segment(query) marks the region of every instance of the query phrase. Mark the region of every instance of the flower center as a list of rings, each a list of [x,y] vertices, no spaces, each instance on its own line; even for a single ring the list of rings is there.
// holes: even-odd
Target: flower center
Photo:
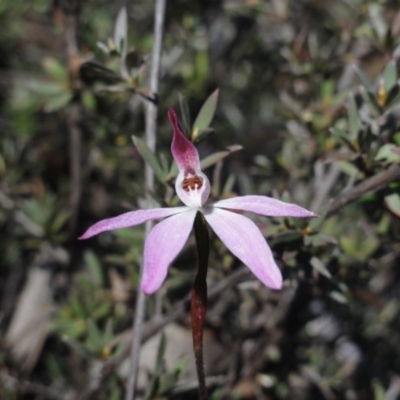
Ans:
[[[197,190],[201,188],[203,184],[203,182],[202,178],[196,175],[193,176],[188,178],[185,178],[182,183],[182,187],[185,191],[189,192],[193,190]]]

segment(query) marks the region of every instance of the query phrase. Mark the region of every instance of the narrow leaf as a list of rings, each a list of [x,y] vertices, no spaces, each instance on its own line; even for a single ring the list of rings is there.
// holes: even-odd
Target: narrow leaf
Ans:
[[[71,92],[63,92],[65,93],[60,93],[60,94],[49,99],[44,105],[44,111],[48,113],[54,112],[59,110],[65,107],[69,104],[72,99],[73,95]]]
[[[204,103],[198,115],[197,116],[193,126],[193,131],[192,135],[194,139],[199,132],[209,127],[215,113],[219,94],[219,89],[216,89],[207,99]]]
[[[326,268],[324,264],[320,259],[316,257],[312,257],[310,261],[310,263],[314,269],[315,269],[320,273],[331,280],[332,276],[328,269]]]
[[[393,193],[393,194],[386,196],[384,200],[385,200],[386,205],[389,209],[392,212],[399,217],[400,217],[400,197],[397,193]]]
[[[354,146],[348,138],[348,136],[346,132],[342,130],[335,127],[331,128],[329,130],[333,137],[343,142],[350,148],[354,150],[355,150]]]
[[[179,93],[178,95],[180,107],[181,115],[181,119],[182,127],[184,131],[184,133],[189,134],[190,132],[190,116],[189,107],[187,102],[182,93]]]
[[[164,183],[166,178],[166,174],[162,168],[155,155],[149,148],[145,142],[145,141],[135,136],[132,136],[132,140],[143,159],[148,163],[153,170],[155,174],[160,181]]]
[[[66,67],[62,63],[55,59],[51,57],[46,57],[43,62],[43,66],[47,73],[54,79],[58,81],[66,81],[68,78],[68,72]]]
[[[341,293],[337,291],[332,291],[329,295],[332,299],[339,303],[344,304],[346,304],[348,301],[346,297]]]
[[[107,84],[115,84],[125,82],[122,78],[113,71],[99,64],[90,61],[82,64],[80,68],[80,74],[83,81],[88,84],[92,84],[96,82],[101,82]]]
[[[156,360],[155,371],[154,369],[155,374],[160,374],[162,370],[164,357],[167,343],[165,334],[162,334],[157,354]]]
[[[388,92],[396,83],[397,79],[396,66],[394,60],[391,60],[387,65],[383,73],[383,76],[384,84],[386,92]]]
[[[145,400],[149,400],[155,397],[156,392],[157,393],[160,380],[160,376],[162,372],[163,363],[166,347],[166,337],[164,333],[161,336],[159,345],[156,357],[156,361],[154,370],[152,378],[150,384],[148,385],[146,393],[144,397]]]
[[[370,109],[374,117],[378,117],[379,116],[381,112],[381,108],[378,102],[378,100],[375,94],[375,93],[368,91],[365,87],[361,87],[360,93],[365,101],[370,107]]]
[[[222,195],[225,195],[232,192],[236,179],[236,175],[232,173],[228,176],[228,178],[225,182],[224,186],[222,190]]]
[[[349,100],[348,107],[348,112],[350,131],[350,136],[351,140],[355,140],[357,137],[359,129],[359,125],[357,108],[354,97],[352,96],[351,95]]]
[[[400,88],[398,83],[395,84],[395,85],[391,87],[387,94],[385,104],[385,112],[390,107],[397,104],[399,100],[399,98]]]
[[[127,43],[128,23],[128,19],[126,7],[122,7],[119,12],[116,20],[114,32],[114,43],[118,52],[124,57],[126,53]]]
[[[400,162],[400,147],[393,145],[395,144],[388,143],[379,148],[379,149],[375,157],[375,161],[383,161],[389,164]]]
[[[217,152],[201,160],[201,168],[204,169],[220,161],[232,153],[238,151],[242,149],[242,145],[232,145],[226,148],[228,149],[224,151]]]
[[[89,250],[87,250],[84,254],[84,259],[85,263],[90,271],[93,280],[96,285],[101,286],[104,284],[104,279],[102,267],[101,263],[99,259],[93,251]]]
[[[109,47],[105,44],[99,41],[96,44],[98,48],[104,52],[105,54],[109,55],[110,51]]]
[[[372,92],[373,94],[374,90],[373,85],[365,74],[358,66],[354,64],[353,67],[353,68],[363,84],[367,91]]]

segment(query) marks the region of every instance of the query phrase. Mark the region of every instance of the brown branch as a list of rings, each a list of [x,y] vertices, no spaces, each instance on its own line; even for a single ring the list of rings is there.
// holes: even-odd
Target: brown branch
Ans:
[[[351,189],[342,193],[333,200],[331,204],[328,212],[327,217],[331,216],[341,209],[345,206],[355,201],[361,197],[365,194],[369,192],[375,192],[385,187],[392,182],[393,182],[400,178],[400,164],[395,164],[388,169],[378,173],[371,177],[365,180],[358,185]]]
[[[59,10],[62,14],[62,20],[65,30],[66,51],[68,58],[68,63],[71,87],[75,94],[74,99],[67,108],[67,123],[69,135],[69,161],[71,180],[70,209],[69,232],[72,237],[76,234],[76,226],[83,187],[82,158],[82,134],[81,130],[82,112],[78,94],[81,87],[79,72],[81,61],[78,42],[78,33],[79,1],[75,0],[59,0]]]
[[[133,327],[134,335],[131,348],[131,353],[130,373],[127,386],[125,400],[133,400],[135,397],[135,389],[139,365],[140,351],[142,340],[145,303],[145,296],[139,288],[136,299],[135,316],[133,323]],[[155,0],[154,21],[154,39],[152,53],[152,63],[150,77],[150,83],[151,97],[158,99],[159,84],[163,43],[164,20],[165,18],[166,0]],[[151,151],[155,152],[156,144],[156,138],[157,116],[158,111],[157,102],[146,101],[146,143]],[[152,203],[151,194],[154,189],[154,172],[149,164],[145,163],[145,191],[147,200],[149,205]],[[146,238],[152,228],[152,221],[146,222]],[[143,262],[141,266],[140,277],[143,272]]]

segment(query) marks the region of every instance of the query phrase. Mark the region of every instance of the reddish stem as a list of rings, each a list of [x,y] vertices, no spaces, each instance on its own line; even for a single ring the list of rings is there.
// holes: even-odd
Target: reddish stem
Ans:
[[[197,246],[199,263],[198,270],[192,291],[191,306],[192,332],[194,353],[196,362],[196,366],[199,384],[199,400],[207,400],[207,390],[205,381],[205,377],[203,357],[203,336],[204,326],[207,309],[207,283],[206,281],[208,265],[209,243],[207,224],[202,214],[199,212],[196,217],[194,226]]]

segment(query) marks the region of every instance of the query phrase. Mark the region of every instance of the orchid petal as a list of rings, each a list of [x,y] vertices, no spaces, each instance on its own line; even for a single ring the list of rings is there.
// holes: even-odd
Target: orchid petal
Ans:
[[[188,140],[182,132],[179,126],[177,116],[173,108],[168,109],[168,116],[173,128],[174,135],[171,147],[171,151],[179,171],[185,171],[189,169],[200,171],[200,161],[198,152],[196,148],[190,140]]]
[[[186,208],[186,212],[170,217],[156,225],[151,231],[146,239],[144,251],[144,265],[141,286],[142,291],[146,294],[151,294],[158,290],[166,277],[168,267],[182,249],[187,240],[192,228],[197,211]]]
[[[274,289],[280,289],[282,286],[282,276],[280,271],[274,260],[272,253],[264,237],[256,225],[249,219],[245,216],[228,211],[216,208],[205,208],[204,215],[209,224],[228,249],[248,267],[261,282]]]
[[[115,217],[102,220],[96,223],[86,230],[86,232],[78,239],[87,239],[100,233],[111,230],[125,228],[141,224],[146,221],[163,218],[186,211],[188,207],[176,207],[174,208],[161,208],[140,210],[128,212]]]
[[[266,216],[279,217],[302,217],[304,218],[317,217],[316,214],[301,207],[295,204],[286,203],[276,199],[264,196],[248,195],[221,200],[213,204],[213,207],[225,208],[233,210],[248,211]]]

